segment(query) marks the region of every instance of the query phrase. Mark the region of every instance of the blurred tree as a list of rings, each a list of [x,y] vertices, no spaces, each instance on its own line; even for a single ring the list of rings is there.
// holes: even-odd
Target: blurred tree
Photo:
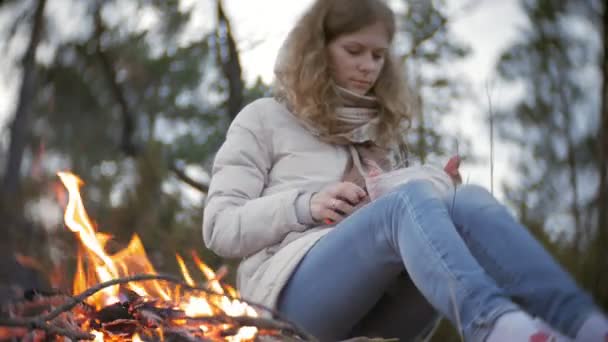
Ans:
[[[203,252],[203,259],[216,267],[223,261],[204,250],[200,232],[202,201],[207,187],[202,163],[212,157],[234,115],[252,95],[266,93],[268,87],[259,81],[250,89],[243,83],[239,58],[229,20],[217,2],[217,16],[209,15],[207,23],[195,23],[190,14],[202,3],[184,7],[180,1],[129,0],[116,1],[49,3],[47,14],[48,31],[41,43],[48,54],[44,58],[32,59],[32,70],[38,73],[37,94],[19,98],[32,108],[29,129],[25,129],[24,157],[24,194],[28,196],[22,206],[27,207],[50,195],[45,189],[56,180],[55,171],[71,169],[86,182],[83,195],[87,208],[101,230],[115,235],[117,240],[109,245],[114,249],[126,245],[131,234],[137,232],[141,237],[154,263],[162,269],[175,271],[174,252],[187,253],[190,248]],[[70,234],[62,230],[53,233],[63,239],[51,239],[68,260],[75,256],[75,244]],[[0,10],[18,11],[5,5]],[[41,250],[41,243],[28,241]]]
[[[404,58],[407,73],[415,98],[413,99],[415,116],[411,133],[408,138],[411,152],[423,162],[427,161],[429,156],[442,156],[455,154],[457,150],[456,145],[460,143],[460,152],[467,154],[470,149],[468,141],[462,137],[458,137],[454,130],[446,126],[448,113],[453,113],[453,106],[456,101],[466,96],[467,80],[450,72],[450,65],[467,57],[470,51],[466,44],[456,39],[449,29],[449,23],[459,13],[449,13],[446,1],[405,0],[405,10],[401,17],[400,38],[407,43],[396,45],[407,47],[402,51],[398,51]]]
[[[16,33],[16,27],[20,25],[27,28],[26,38],[28,43],[24,53],[17,63],[21,68],[21,81],[19,89],[19,99],[16,104],[13,119],[9,127],[9,142],[0,191],[0,220],[2,224],[2,238],[0,242],[0,255],[2,274],[0,278],[0,305],[19,294],[15,289],[23,288],[44,287],[47,283],[41,280],[40,274],[19,262],[18,256],[15,251],[27,254],[41,255],[32,248],[26,248],[28,239],[44,243],[46,237],[39,225],[24,219],[23,215],[26,211],[20,172],[24,153],[31,124],[32,108],[32,98],[36,95],[37,83],[37,74],[36,57],[39,44],[44,34],[45,26],[45,11],[47,4],[46,0],[33,1],[29,9],[16,18],[14,26],[6,32],[9,41]],[[0,3],[0,9],[16,7],[17,1],[11,0]]]
[[[39,0],[35,5],[35,11],[32,18],[30,38],[29,43],[22,62],[22,81],[19,95],[19,99],[10,131],[10,145],[8,153],[8,158],[4,175],[3,187],[2,191],[8,196],[15,196],[20,186],[20,172],[26,141],[26,137],[29,126],[29,119],[31,108],[31,98],[34,97],[37,84],[36,75],[36,53],[40,40],[45,22],[44,17],[44,13],[46,5],[46,0]]]
[[[529,226],[538,228],[532,230],[546,242],[553,240],[541,235],[559,236],[558,243],[550,248],[587,288],[593,291],[604,307],[608,307],[608,279],[605,275],[608,243],[604,234],[598,234],[606,229],[601,220],[606,207],[601,197],[605,192],[605,176],[601,176],[601,159],[598,152],[603,146],[598,138],[603,132],[601,128],[600,108],[605,96],[587,89],[600,89],[608,80],[604,71],[602,79],[603,59],[598,59],[605,50],[602,26],[605,14],[605,2],[597,0],[573,1],[543,0],[522,0],[522,5],[528,18],[529,25],[520,39],[502,54],[497,70],[503,79],[521,86],[523,91],[522,100],[511,109],[504,110],[495,117],[502,136],[519,147],[517,163],[519,174],[518,183],[505,185],[505,192],[509,200],[519,212],[520,218]]]

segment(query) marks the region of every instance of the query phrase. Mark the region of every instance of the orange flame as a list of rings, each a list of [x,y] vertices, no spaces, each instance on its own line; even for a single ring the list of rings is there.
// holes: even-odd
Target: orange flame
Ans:
[[[135,233],[127,247],[112,255],[106,253],[105,246],[111,236],[97,232],[86,213],[79,190],[83,182],[76,176],[67,172],[57,174],[68,191],[68,201],[65,211],[64,219],[67,227],[77,235],[81,244],[78,254],[77,267],[72,291],[77,294],[98,283],[118,278],[141,274],[158,274],[148,259],[143,244]],[[217,295],[213,296],[204,294],[183,294],[179,287],[171,286],[159,281],[151,281],[122,285],[142,297],[170,302],[177,309],[181,310],[191,317],[210,316],[220,313],[231,316],[258,316],[257,312],[247,304],[235,299],[239,295],[233,288],[220,284],[218,276],[193,253],[194,262],[207,280],[207,286]],[[88,298],[87,303],[99,309],[114,303],[120,300],[121,284],[107,288]],[[244,327],[239,330],[237,335],[225,339],[231,341],[249,341],[254,339],[258,329],[251,327]],[[194,287],[195,282],[182,257],[177,255],[177,260],[185,283]],[[95,341],[113,340],[101,332],[93,330]],[[204,324],[199,327],[204,333],[215,329]],[[132,341],[141,341],[139,334],[128,338]],[[231,297],[223,295],[227,292]]]

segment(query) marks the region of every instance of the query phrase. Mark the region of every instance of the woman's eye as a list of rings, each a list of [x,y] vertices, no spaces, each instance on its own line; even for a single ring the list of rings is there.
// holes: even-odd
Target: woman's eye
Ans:
[[[380,60],[384,58],[385,57],[384,53],[375,53],[371,56],[376,60]]]
[[[349,53],[351,55],[356,55],[360,54],[360,50],[356,49],[346,49],[347,53]]]

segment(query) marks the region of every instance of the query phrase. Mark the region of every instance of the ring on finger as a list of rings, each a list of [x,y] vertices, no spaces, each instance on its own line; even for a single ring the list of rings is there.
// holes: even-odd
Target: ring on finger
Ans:
[[[338,201],[338,200],[334,198],[330,203],[330,205],[331,209],[337,209]]]

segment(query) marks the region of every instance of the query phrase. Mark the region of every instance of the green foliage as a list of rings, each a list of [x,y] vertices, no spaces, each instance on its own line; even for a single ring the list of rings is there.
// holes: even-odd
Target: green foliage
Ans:
[[[587,91],[591,87],[599,88],[598,80],[582,76],[590,70],[600,73],[597,57],[602,50],[600,26],[595,24],[598,5],[593,1],[526,0],[521,2],[528,18],[529,28],[523,31],[521,38],[502,54],[498,67],[499,74],[505,80],[524,87],[523,99],[512,108],[505,109],[497,115],[498,128],[503,138],[514,143],[521,149],[516,162],[520,176],[516,184],[505,185],[505,192],[512,205],[517,208],[521,219],[570,272],[574,274],[582,285],[591,291],[604,307],[608,309],[608,297],[604,289],[608,288],[608,279],[605,275],[605,265],[598,261],[605,257],[607,241],[600,241],[597,232],[607,227],[599,227],[597,221],[597,182],[599,170],[597,127],[599,120],[601,98],[598,92]],[[572,30],[574,23],[583,30]]]

